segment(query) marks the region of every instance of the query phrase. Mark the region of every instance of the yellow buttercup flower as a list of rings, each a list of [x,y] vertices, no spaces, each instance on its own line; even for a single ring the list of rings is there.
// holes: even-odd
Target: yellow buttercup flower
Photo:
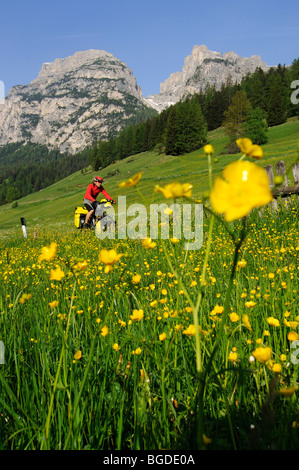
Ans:
[[[56,255],[57,251],[57,244],[56,242],[52,242],[49,247],[45,246],[41,249],[41,254],[38,259],[38,262],[40,262],[44,260],[49,261],[53,259]]]
[[[133,187],[134,186],[138,184],[142,176],[142,172],[140,172],[136,174],[131,178],[130,178],[126,181],[120,183],[119,186],[121,188]]]
[[[115,351],[118,351],[122,348],[117,344],[119,343],[114,343],[112,347]]]
[[[140,347],[139,346],[136,350],[132,351],[132,354],[136,355],[140,355],[142,351]]]
[[[152,249],[156,247],[156,243],[151,240],[151,238],[146,238],[142,240],[142,244],[144,248],[148,249]]]
[[[163,332],[163,333],[159,335],[159,339],[160,341],[164,341],[165,340],[167,336],[165,332]]]
[[[60,267],[57,267],[55,270],[51,269],[50,280],[55,280],[60,281],[65,275],[63,271],[62,271]]]
[[[243,260],[238,261],[237,265],[239,266],[237,267],[244,268],[247,266],[247,261],[243,259]]]
[[[82,354],[81,350],[78,350],[74,355],[74,359],[77,360],[79,360],[82,356]]]
[[[237,316],[237,313],[233,312],[229,315],[231,321],[233,322],[237,322],[240,318],[238,314]]]
[[[77,262],[73,267],[73,270],[76,271],[80,271],[85,270],[88,265],[88,264],[85,260],[81,262]]]
[[[270,202],[273,198],[269,185],[269,180],[267,174],[264,169],[248,161],[237,161],[228,165],[223,172],[223,178],[217,177],[210,195],[210,199],[213,209],[220,214],[224,213],[226,221],[230,221],[244,217],[255,207],[260,207]]]
[[[143,309],[134,309],[132,315],[130,315],[131,320],[139,321],[144,317],[144,313]]]
[[[255,349],[255,350],[252,354],[259,362],[264,363],[270,360],[272,355],[272,349],[269,347],[259,347]]]
[[[154,191],[157,192],[161,192],[164,196],[167,199],[172,198],[187,197],[191,197],[192,191],[192,185],[188,183],[180,184],[182,183],[170,183],[163,188],[157,185]]]
[[[23,304],[32,297],[32,294],[28,294],[24,293],[20,299],[19,301],[22,305]]]
[[[274,318],[275,317],[269,317],[268,316],[267,321],[270,326],[280,326],[280,324],[279,320]]]
[[[236,352],[231,351],[228,356],[228,360],[232,362],[235,362],[237,360],[237,356],[238,357]]]
[[[278,390],[279,393],[286,397],[288,397],[292,396],[295,392],[296,390],[294,386],[292,386],[288,388],[286,387],[284,387]]]
[[[56,300],[53,301],[48,303],[48,305],[52,308],[53,308],[57,307],[59,302]]]
[[[295,341],[299,340],[299,335],[294,331],[290,331],[292,332],[289,332],[287,337],[289,341]]]
[[[141,278],[142,277],[138,274],[137,274],[132,277],[132,281],[134,284],[138,284],[140,282]]]
[[[101,335],[104,337],[108,335],[109,331],[108,327],[107,326],[103,326],[101,330]]]
[[[100,251],[99,257],[99,261],[102,262],[106,265],[105,268],[105,273],[107,273],[111,271],[112,270],[112,266],[123,256],[122,254],[118,254],[115,249],[108,250],[104,249]]]
[[[204,152],[206,155],[210,155],[214,153],[214,149],[212,145],[208,144],[204,146]]]
[[[242,153],[252,158],[258,159],[259,160],[263,158],[263,153],[262,148],[258,145],[252,143],[251,139],[247,138],[241,138],[236,141],[236,142],[240,149]]]

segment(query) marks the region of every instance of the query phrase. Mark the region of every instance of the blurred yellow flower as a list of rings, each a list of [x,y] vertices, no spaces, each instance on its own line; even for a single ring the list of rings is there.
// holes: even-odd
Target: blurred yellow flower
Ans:
[[[207,155],[210,155],[214,153],[214,149],[212,145],[208,144],[206,145],[205,145],[203,149],[204,149],[204,153]]]
[[[167,337],[166,333],[164,331],[163,333],[159,335],[159,340],[162,341],[166,339]]]
[[[55,270],[51,269],[50,280],[55,280],[59,281],[63,278],[65,274],[64,273],[59,266]]]
[[[41,254],[38,259],[38,262],[40,262],[44,260],[49,261],[53,259],[56,255],[57,251],[57,244],[56,242],[52,242],[49,247],[45,246],[41,249]]]
[[[238,314],[237,316],[237,313],[233,312],[229,315],[231,321],[233,322],[237,322],[240,318]]]
[[[280,324],[279,320],[274,318],[275,317],[269,317],[268,316],[267,321],[270,326],[274,326],[276,327],[280,326]]]
[[[132,315],[130,315],[131,320],[140,321],[141,321],[142,318],[144,318],[144,313],[143,309],[134,309]]]
[[[242,321],[245,327],[250,331],[252,331],[252,329],[251,324],[250,324],[248,315],[244,314],[242,317]]]
[[[141,278],[142,277],[138,274],[137,274],[132,277],[132,281],[134,284],[138,284],[140,282]]]
[[[81,359],[82,355],[82,354],[81,350],[78,350],[74,355],[74,359],[77,360]]]
[[[248,156],[259,160],[263,158],[263,153],[262,148],[258,145],[253,144],[251,140],[248,138],[241,138],[236,141],[236,142],[240,149],[242,153]]]
[[[136,350],[132,351],[132,354],[136,355],[140,355],[142,351],[140,347],[139,346]]]
[[[118,351],[122,348],[117,344],[119,343],[114,343],[112,346],[113,350]]]
[[[237,161],[228,165],[223,172],[223,178],[217,177],[210,195],[210,199],[213,209],[220,214],[224,213],[226,221],[230,221],[241,218],[248,214],[253,208],[262,206],[270,202],[273,198],[269,185],[269,180],[266,171],[253,163],[246,161]]]
[[[108,335],[109,331],[108,327],[107,326],[103,326],[101,330],[101,335],[104,337]]]
[[[281,364],[277,363],[275,363],[272,368],[272,371],[278,373],[282,372],[281,371],[281,367],[282,368]]]
[[[279,393],[286,397],[288,397],[292,396],[295,392],[296,390],[294,386],[292,386],[288,388],[286,387],[284,387],[278,390]]]
[[[238,357],[236,352],[231,351],[228,356],[228,360],[232,362],[235,362],[237,360],[237,356]]]
[[[112,270],[112,266],[123,256],[122,254],[118,254],[115,249],[108,250],[104,249],[100,251],[99,257],[99,261],[102,262],[106,265],[105,268],[105,273],[107,273],[111,271]]]
[[[133,187],[134,186],[138,184],[142,176],[142,172],[139,172],[130,178],[126,181],[120,183],[119,186],[121,188]]]
[[[203,435],[203,443],[206,445],[208,445],[212,443],[212,439],[207,437],[204,433]]]
[[[24,293],[21,297],[19,301],[22,305],[23,304],[32,297],[32,294],[28,294]]]
[[[157,243],[153,242],[150,238],[146,238],[142,240],[142,244],[146,249],[150,249],[155,248],[156,244]]]
[[[154,192],[161,192],[164,196],[167,199],[171,198],[186,197],[191,197],[192,191],[192,185],[188,183],[180,184],[182,183],[170,183],[163,188],[157,185],[155,188]]]
[[[238,267],[243,268],[247,266],[247,261],[243,259],[243,260],[238,261],[238,264],[237,262]]]
[[[56,300],[55,300],[51,302],[50,301],[48,305],[52,308],[53,308],[57,307],[59,302]]]
[[[296,332],[292,331],[290,332],[289,332],[287,337],[289,341],[294,341],[299,340],[299,336]]]
[[[88,265],[86,261],[85,260],[81,262],[77,262],[73,267],[73,270],[76,271],[80,271],[85,270]]]
[[[272,349],[269,347],[259,347],[255,349],[252,354],[259,362],[264,363],[270,360],[272,355]]]

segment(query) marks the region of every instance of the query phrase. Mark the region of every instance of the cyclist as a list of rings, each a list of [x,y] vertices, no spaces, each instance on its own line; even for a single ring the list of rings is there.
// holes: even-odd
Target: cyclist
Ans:
[[[97,204],[96,199],[99,193],[102,193],[105,198],[109,201],[110,201],[114,204],[115,202],[109,195],[105,190],[103,186],[102,187],[103,180],[100,176],[96,176],[93,180],[93,183],[89,184],[86,191],[83,201],[84,206],[85,206],[88,211],[85,218],[85,226],[87,226],[90,218],[91,216],[94,212]]]

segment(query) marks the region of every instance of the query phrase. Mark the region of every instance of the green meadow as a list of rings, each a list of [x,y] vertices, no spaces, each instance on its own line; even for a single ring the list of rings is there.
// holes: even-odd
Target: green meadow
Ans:
[[[1,207],[0,304],[0,410],[0,450],[238,450],[297,450],[299,445],[299,408],[298,404],[299,358],[298,268],[299,264],[299,209],[297,196],[278,201],[276,210],[270,205],[254,209],[245,217],[226,223],[222,216],[213,214],[206,201],[203,220],[203,246],[197,250],[187,250],[183,240],[157,239],[148,244],[136,239],[98,239],[92,230],[78,231],[74,226],[74,208],[81,204],[87,186],[95,173],[88,169],[70,176],[48,188],[19,200],[16,209],[9,205]],[[150,152],[129,157],[98,172],[105,180],[104,187],[114,199],[126,195],[128,205],[135,203],[173,202],[153,189],[176,181],[192,184],[192,201],[202,200],[209,187],[208,158],[201,149],[190,154],[176,157]],[[269,129],[269,142],[263,146],[264,159],[255,162],[259,167],[285,160],[290,181],[292,164],[298,160],[299,121],[289,120],[286,124]],[[213,180],[230,163],[240,158],[241,154],[227,155],[223,152],[228,139],[219,128],[208,135],[215,150],[211,160]],[[141,171],[144,175],[136,186],[119,189],[119,184]],[[25,217],[29,236],[24,239],[19,217]]]

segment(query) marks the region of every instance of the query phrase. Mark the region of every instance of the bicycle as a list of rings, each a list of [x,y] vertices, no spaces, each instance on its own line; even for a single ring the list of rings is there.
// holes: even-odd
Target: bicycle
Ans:
[[[105,232],[110,231],[115,228],[116,224],[115,217],[108,213],[114,203],[116,202],[111,200],[105,199],[100,200],[102,201],[96,201],[96,206],[94,211],[89,220],[88,224],[85,224],[85,218],[88,211],[84,206],[77,206],[75,209],[75,217],[74,219],[75,227],[80,230],[87,229],[96,230],[97,237],[101,232]]]

